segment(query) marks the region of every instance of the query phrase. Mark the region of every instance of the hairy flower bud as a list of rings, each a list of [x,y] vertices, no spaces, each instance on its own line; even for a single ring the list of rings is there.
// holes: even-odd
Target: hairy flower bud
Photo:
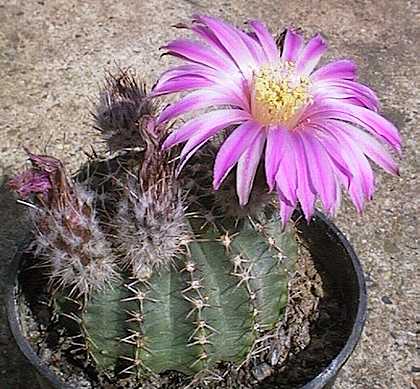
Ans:
[[[147,126],[143,127],[142,134],[145,144],[144,157],[136,176],[129,176],[128,182],[115,219],[117,240],[121,250],[125,255],[123,259],[125,265],[130,267],[137,278],[141,279],[148,278],[152,271],[171,264],[176,255],[180,254],[189,239],[189,235],[185,221],[184,208],[181,192],[175,177],[174,165],[171,161],[171,155],[161,147],[166,132],[166,128],[157,128],[154,121],[150,120]]]
[[[35,194],[34,205],[31,209],[31,214],[35,227],[35,240],[36,254],[44,257],[51,269],[52,282],[60,287],[71,288],[71,293],[85,294],[94,289],[100,289],[115,277],[114,262],[115,257],[112,253],[111,246],[100,228],[93,204],[93,194],[72,181],[68,176],[62,163],[57,159],[47,156],[33,154],[28,152],[32,167],[10,181],[9,186],[16,191],[22,199],[28,199],[31,194]]]
[[[144,141],[140,134],[141,127],[147,123],[147,119],[155,114],[155,106],[148,97],[145,85],[143,81],[137,79],[136,76],[126,69],[121,69],[115,74],[109,73],[106,78],[104,87],[100,93],[99,98],[94,115],[95,121],[95,126],[101,133],[108,145],[111,152],[113,152],[124,149],[144,146]]]

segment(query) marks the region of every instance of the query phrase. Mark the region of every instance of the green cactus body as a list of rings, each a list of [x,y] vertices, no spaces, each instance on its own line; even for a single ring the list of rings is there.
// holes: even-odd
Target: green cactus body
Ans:
[[[129,348],[125,343],[120,341],[121,336],[126,330],[126,323],[121,318],[123,313],[121,303],[128,295],[127,291],[121,286],[121,281],[117,281],[107,289],[95,293],[87,304],[81,316],[80,326],[86,343],[86,347],[89,353],[94,359],[97,366],[101,366],[102,370],[111,370],[115,367],[120,356],[126,354]]]
[[[197,221],[191,222],[196,238],[188,244],[187,254],[180,256],[170,268],[156,272],[147,280],[136,280],[126,273],[121,274],[122,281],[114,282],[113,286],[92,296],[81,315],[82,329],[87,341],[88,350],[100,371],[115,371],[117,365],[125,367],[123,372],[136,374],[139,378],[170,371],[177,371],[190,376],[205,370],[209,371],[219,363],[224,362],[239,365],[258,352],[258,340],[275,328],[281,317],[287,301],[287,279],[297,254],[297,247],[292,229],[281,232],[278,220],[269,220],[264,223],[252,221],[241,222],[239,227],[226,229],[210,224],[204,227]]]

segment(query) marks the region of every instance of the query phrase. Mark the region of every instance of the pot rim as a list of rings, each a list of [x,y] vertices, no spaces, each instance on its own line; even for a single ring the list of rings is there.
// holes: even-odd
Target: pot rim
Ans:
[[[333,383],[339,371],[349,358],[359,341],[366,321],[367,313],[367,292],[365,279],[363,269],[359,259],[350,243],[338,227],[332,222],[320,211],[316,211],[314,215],[314,219],[318,219],[327,226],[328,230],[337,237],[339,242],[343,247],[350,258],[352,267],[355,274],[359,293],[358,299],[357,310],[351,333],[342,349],[324,370],[300,389],[319,389],[324,387],[325,385]]]
[[[58,377],[40,357],[34,350],[26,337],[22,334],[21,327],[19,320],[18,310],[16,297],[18,290],[17,278],[23,257],[22,252],[22,248],[26,246],[30,242],[29,238],[19,241],[18,249],[10,265],[9,272],[6,281],[6,310],[9,327],[16,343],[19,349],[24,355],[27,361],[36,369],[39,374],[47,379],[54,388],[61,389],[75,389],[63,383]]]
[[[348,240],[335,224],[319,211],[315,211],[313,222],[317,221],[323,223],[332,234],[336,236],[338,242],[343,248],[350,258],[352,267],[355,274],[359,293],[358,299],[357,310],[351,333],[342,349],[330,363],[315,377],[299,389],[319,389],[332,384],[339,371],[349,358],[356,346],[361,336],[366,319],[367,313],[367,294],[365,281],[362,266],[354,250]],[[17,302],[16,297],[18,286],[16,281],[22,259],[22,248],[28,243],[28,239],[21,242],[13,260],[12,260],[6,280],[6,310],[9,327],[16,343],[19,349],[24,355],[28,362],[36,369],[39,374],[47,379],[52,387],[59,389],[73,389],[75,388],[62,382],[59,378],[38,355],[33,349],[26,337],[22,334],[17,312]]]

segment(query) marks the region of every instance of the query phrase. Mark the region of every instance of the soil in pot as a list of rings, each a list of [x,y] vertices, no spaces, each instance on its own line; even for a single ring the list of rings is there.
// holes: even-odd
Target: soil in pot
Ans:
[[[190,380],[178,373],[170,372],[148,382],[143,385],[143,389],[206,388],[214,389],[231,388],[251,389],[258,386],[272,388],[299,388],[316,376],[326,367],[342,348],[349,334],[349,326],[346,322],[347,314],[343,307],[342,296],[336,295],[336,289],[331,286],[322,271],[306,249],[302,246],[295,274],[291,277],[289,287],[289,299],[283,320],[276,330],[276,337],[269,338],[260,346],[266,349],[259,360],[243,366],[238,371],[237,367],[220,366],[220,374],[215,373],[203,383],[190,384]],[[54,316],[48,302],[47,277],[43,268],[38,266],[29,250],[25,255],[18,282],[22,287],[19,301],[20,319],[23,332],[41,358],[66,384],[82,389],[100,388],[111,389],[135,388],[130,380],[123,377],[100,375],[88,360],[82,344],[78,345],[77,332],[72,332],[72,319]]]

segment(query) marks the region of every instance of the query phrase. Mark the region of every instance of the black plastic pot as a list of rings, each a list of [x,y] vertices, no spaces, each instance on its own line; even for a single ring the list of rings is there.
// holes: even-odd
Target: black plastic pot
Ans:
[[[331,357],[331,362],[314,378],[309,382],[303,385],[301,389],[312,389],[331,388],[340,370],[351,354],[360,338],[366,317],[367,305],[367,299],[366,290],[362,267],[350,244],[336,226],[318,211],[309,225],[301,218],[297,218],[298,229],[303,239],[308,245],[317,267],[332,289],[335,295],[339,296],[347,317],[345,321],[347,327],[348,336],[337,355]],[[35,370],[41,389],[74,389],[63,382],[57,375],[53,373],[34,351],[22,331],[18,310],[19,289],[18,280],[19,270],[23,259],[22,252],[18,252],[12,263],[8,280],[7,299],[7,314],[10,327],[18,347]],[[273,383],[259,385],[259,389],[274,389],[278,387],[274,379]]]

